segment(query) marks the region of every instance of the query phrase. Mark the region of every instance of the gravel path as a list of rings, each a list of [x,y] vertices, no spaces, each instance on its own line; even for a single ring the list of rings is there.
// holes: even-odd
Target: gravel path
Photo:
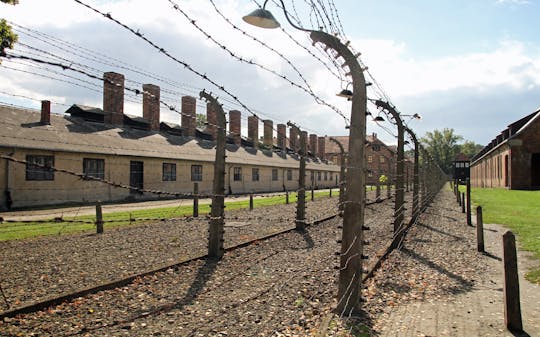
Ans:
[[[205,216],[197,219],[189,218],[119,228],[105,231],[102,235],[89,234],[49,236],[36,239],[0,242],[0,282],[11,309],[94,286],[174,264],[178,262],[205,255],[207,251],[208,221]],[[231,246],[294,227],[295,204],[258,208],[253,211],[241,210],[226,212],[225,239],[225,247]],[[337,198],[319,198],[312,202],[307,202],[306,212],[308,223],[337,213]],[[388,240],[390,232],[377,235],[377,241]],[[7,303],[0,301],[0,311],[8,310]],[[385,207],[389,208],[392,202],[388,201]],[[374,213],[368,208],[366,214]]]
[[[362,292],[365,314],[357,319],[339,317],[331,311],[336,305],[337,258],[340,217],[310,227],[303,233],[293,231],[228,252],[220,262],[201,259],[153,275],[140,278],[126,286],[85,296],[42,311],[5,319],[0,324],[0,336],[319,336],[512,336],[503,327],[500,243],[503,228],[489,225],[486,231],[486,254],[476,253],[475,228],[466,225],[466,221],[450,190],[443,189],[409,232],[401,248],[392,252],[372,278],[367,281]],[[205,252],[206,226],[196,221],[171,224],[147,225],[110,231],[110,245],[123,245],[102,267],[105,274],[129,263],[129,254],[156,262],[183,254],[196,254],[196,249]],[[294,205],[263,208],[251,213],[244,211],[228,214],[229,226],[226,230],[227,242],[257,235],[267,229],[284,228],[291,225],[294,217]],[[369,256],[368,265],[374,262],[378,253],[390,243],[393,202],[389,200],[366,208],[366,222],[372,228],[364,234],[373,244],[363,247]],[[540,290],[521,279],[523,322],[529,336],[540,336]],[[80,235],[41,247],[72,246],[82,248],[85,242],[94,242],[96,236]],[[335,206],[335,199],[322,199],[309,205],[308,214],[327,214],[329,205]],[[27,249],[28,254],[37,247],[25,246],[41,240],[29,240],[9,250],[12,254],[19,249]],[[74,258],[69,263],[74,275],[84,270]],[[71,249],[58,255],[67,260]],[[40,292],[28,282],[27,289]],[[22,253],[13,260],[27,258]],[[24,270],[28,273],[35,272],[29,267]],[[171,242],[171,237],[182,238]],[[150,240],[147,247],[141,243]]]
[[[167,271],[141,278],[127,286],[90,295],[38,312],[5,319],[0,325],[0,334],[8,336],[26,335],[53,336],[79,335],[88,336],[157,336],[162,335],[185,336],[255,336],[308,334],[329,316],[334,303],[338,244],[340,217],[309,227],[305,234],[294,231],[229,252],[218,262],[200,259]],[[229,224],[245,221],[250,213],[252,223],[248,226],[230,227],[226,229],[228,241],[261,233],[261,228],[291,225],[294,215],[294,205],[260,208],[254,212],[245,211],[231,212]],[[391,238],[390,223],[393,207],[392,199],[366,208],[366,220],[373,228],[366,235],[373,243],[366,247],[366,253],[375,256],[375,251],[389,244]],[[152,241],[149,246],[159,245],[159,240],[150,239],[155,231],[150,225],[109,232],[113,238],[123,237],[135,247],[148,240]],[[329,214],[328,207],[334,212],[336,198],[316,201],[308,204],[308,213],[315,219],[317,214]],[[96,242],[95,235],[72,237],[75,242],[50,244],[55,247],[76,246],[79,252],[81,242]],[[206,231],[195,230],[194,220],[184,232],[174,234],[174,238],[201,232],[201,238],[191,240],[205,246]],[[103,270],[114,270],[109,264],[126,264],[125,247],[120,258],[118,251],[114,251],[115,256],[103,266]],[[163,243],[169,249],[181,249],[167,242]],[[232,235],[235,229],[242,231],[242,235]],[[190,243],[184,237],[183,244]],[[186,254],[195,253],[192,248]],[[78,274],[73,268],[71,274]],[[143,255],[135,255],[137,260]]]

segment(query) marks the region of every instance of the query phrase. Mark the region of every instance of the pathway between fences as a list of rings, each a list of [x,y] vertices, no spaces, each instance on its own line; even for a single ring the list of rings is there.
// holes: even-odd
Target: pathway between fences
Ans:
[[[467,220],[451,192],[444,188],[417,225],[411,229],[401,250],[393,252],[367,287],[371,300],[383,301],[386,305],[374,323],[374,329],[380,332],[380,336],[415,336],[540,336],[540,286],[530,283],[524,279],[527,264],[531,263],[523,252],[518,253],[521,306],[524,334],[512,333],[506,329],[504,318],[504,298],[503,293],[504,281],[502,236],[507,230],[501,226],[490,224],[484,225],[485,254],[477,253],[476,228],[467,225]]]
[[[35,334],[46,336],[73,335],[103,336],[118,335],[239,336],[332,336],[342,332],[364,331],[385,336],[513,336],[505,329],[503,307],[502,240],[503,228],[485,224],[485,254],[477,253],[476,228],[468,226],[452,192],[445,187],[410,229],[401,246],[387,257],[376,272],[366,282],[363,292],[365,314],[360,320],[332,311],[336,304],[337,250],[341,219],[337,218],[311,226],[304,232],[293,231],[226,253],[224,259],[218,262],[201,259],[156,274],[143,277],[123,287],[87,295],[38,312],[5,318],[0,324],[0,335],[14,336]],[[383,247],[388,244],[392,234],[393,203],[389,201],[367,208],[366,223],[372,228],[365,235],[373,243],[365,247],[369,266]],[[539,288],[520,278],[524,330],[531,336],[540,336]],[[251,215],[267,227],[276,216],[275,211],[267,214],[260,209]],[[142,234],[127,235],[126,240],[144,242],[145,233],[152,233],[152,226],[140,226]],[[179,233],[170,234],[161,244],[170,248]],[[520,252],[520,275],[524,272],[525,259]],[[287,211],[282,215],[292,221],[293,212]],[[244,228],[240,215],[236,229]],[[138,254],[132,257],[144,261],[145,257]],[[81,238],[91,242],[96,235]],[[129,260],[130,252],[124,252],[123,258]],[[193,232],[188,226],[184,234]],[[158,239],[149,245],[159,245]]]

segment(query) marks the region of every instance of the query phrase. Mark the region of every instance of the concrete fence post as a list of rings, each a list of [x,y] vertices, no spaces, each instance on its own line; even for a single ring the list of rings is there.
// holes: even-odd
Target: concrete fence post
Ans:
[[[485,252],[484,243],[483,224],[483,220],[482,207],[478,206],[476,210],[476,220],[477,240],[477,248],[478,252]]]
[[[467,195],[466,202],[467,224],[470,226],[472,226],[472,222],[471,205],[471,187],[470,180],[471,179],[467,178],[466,183],[466,191]]]
[[[99,234],[103,233],[104,231],[104,225],[103,227],[104,222],[103,219],[101,202],[98,201],[96,205],[96,233]]]
[[[221,259],[224,253],[224,199],[225,187],[226,141],[226,123],[225,116],[222,105],[214,97],[203,90],[200,93],[200,97],[205,99],[212,108],[216,115],[217,127],[216,144],[214,168],[213,191],[210,218],[208,244],[208,257],[213,258]],[[257,136],[253,140],[255,145],[257,142]]]
[[[511,231],[507,231],[503,236],[504,270],[504,292],[505,314],[505,323],[507,328],[511,331],[523,331],[522,322],[520,303],[519,285],[517,259],[517,255],[514,235]]]
[[[193,217],[196,218],[198,217],[199,213],[199,198],[198,194],[199,192],[198,183],[196,182],[194,183],[193,192]]]

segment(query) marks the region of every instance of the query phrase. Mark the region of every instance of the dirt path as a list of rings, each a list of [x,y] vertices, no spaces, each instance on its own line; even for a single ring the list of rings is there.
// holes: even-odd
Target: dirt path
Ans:
[[[470,281],[470,286],[465,289],[456,289],[455,294],[447,296],[439,294],[435,296],[427,296],[421,301],[412,301],[403,303],[390,310],[377,321],[374,326],[379,326],[380,336],[384,337],[451,336],[540,336],[540,286],[528,282],[524,277],[528,266],[533,262],[527,258],[528,253],[518,252],[518,258],[520,281],[521,305],[524,334],[513,334],[506,329],[504,322],[504,309],[503,288],[504,284],[502,256],[502,235],[507,231],[504,227],[497,225],[485,225],[485,234],[486,254],[480,255],[483,268],[478,268],[468,275],[469,279],[464,277],[463,281]],[[438,262],[440,249],[431,249],[425,245],[438,246],[444,251],[447,247],[441,240],[448,241],[448,235],[427,235],[423,233],[423,238],[429,237],[422,245],[414,243],[413,236],[406,245],[407,249],[414,250],[417,260],[426,262],[435,273],[444,273],[453,278],[461,277],[452,269],[443,269]],[[464,246],[470,254],[475,254],[474,227],[469,227],[470,233],[464,232],[465,238],[456,238],[455,243]],[[463,230],[464,215],[457,212],[454,216],[456,225]],[[452,250],[446,251],[448,259],[452,259],[461,252],[458,247],[452,247]],[[454,266],[457,270],[461,266]]]

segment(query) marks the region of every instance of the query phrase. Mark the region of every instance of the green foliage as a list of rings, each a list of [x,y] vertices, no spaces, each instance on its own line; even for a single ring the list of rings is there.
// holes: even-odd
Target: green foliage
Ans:
[[[197,113],[196,116],[196,127],[199,128],[204,128],[207,122],[207,120],[206,115]]]
[[[460,152],[471,158],[477,153],[481,150],[482,150],[484,146],[473,142],[471,141],[465,141],[464,143],[460,145]]]
[[[445,128],[441,131],[435,130],[432,132],[427,132],[425,137],[420,140],[425,146],[428,152],[443,171],[449,175],[452,171],[452,163],[455,157],[459,152],[459,147],[458,142],[462,140],[464,137],[454,134],[454,129]]]
[[[381,175],[379,178],[379,182],[382,184],[384,184],[388,181],[388,177],[385,175]]]
[[[0,241],[22,239],[50,235],[71,234],[85,232],[95,231],[95,216],[80,216],[71,218],[65,217],[64,220],[71,220],[86,221],[87,223],[54,222],[50,223],[40,223],[36,222],[24,223],[0,223]],[[138,210],[131,212],[125,212],[107,213],[103,215],[106,231],[114,228],[142,223],[144,221],[136,220],[132,221],[126,220],[131,218],[136,219],[156,219],[155,222],[159,219],[166,218],[174,218],[188,216],[192,216],[192,205],[185,206]],[[285,195],[265,198],[254,198],[254,208],[277,205],[285,203]],[[244,209],[249,207],[249,200],[236,201],[226,202],[227,211],[239,209]],[[210,212],[210,204],[199,204],[199,213],[201,216]],[[320,191],[315,193],[315,198],[325,197],[329,197],[329,191]],[[295,203],[297,199],[297,193],[289,193],[289,203]],[[332,195],[337,196],[339,191],[334,190]],[[107,222],[112,220],[116,222]]]
[[[473,188],[471,196],[474,206],[482,205],[484,223],[494,223],[503,225],[511,229],[518,237],[518,241],[521,248],[528,251],[533,252],[536,258],[540,260],[540,209],[538,206],[540,203],[540,191],[524,191],[500,189],[489,189]],[[540,269],[530,271],[526,277],[533,282],[540,284]]]
[[[427,132],[425,137],[420,140],[425,146],[428,153],[432,156],[435,161],[443,170],[447,174],[451,174],[453,169],[453,162],[456,156],[460,153],[462,153],[471,158],[483,148],[483,146],[467,140],[461,144],[457,144],[464,139],[463,137],[454,133],[454,129],[445,128],[441,131],[436,129],[432,132]]]
[[[18,36],[12,31],[11,26],[8,25],[5,19],[1,19],[0,22],[0,40],[1,38],[0,47],[0,56],[5,56],[5,48],[13,49],[14,43],[18,41]]]

